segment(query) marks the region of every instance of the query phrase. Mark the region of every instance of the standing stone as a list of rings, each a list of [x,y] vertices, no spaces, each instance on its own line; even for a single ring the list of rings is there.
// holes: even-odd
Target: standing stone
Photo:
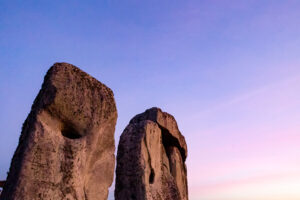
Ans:
[[[7,179],[0,200],[102,200],[107,199],[109,186],[112,184],[114,173],[115,160],[114,153],[115,148],[114,139],[114,135],[117,113],[113,92],[103,84],[71,64],[63,63],[56,63],[49,70],[44,78],[44,82],[40,91],[34,102],[30,113],[23,125],[22,132],[19,140],[19,144],[15,152]]]
[[[187,147],[184,136],[180,132],[173,116],[167,113],[163,112],[158,108],[151,108],[133,118],[120,137],[120,141],[118,146],[117,161],[116,177],[115,200],[188,200],[187,173],[185,162],[187,155]]]

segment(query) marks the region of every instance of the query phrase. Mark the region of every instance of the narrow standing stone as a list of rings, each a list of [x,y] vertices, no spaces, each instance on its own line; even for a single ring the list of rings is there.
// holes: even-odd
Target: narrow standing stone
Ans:
[[[24,123],[18,146],[13,157],[8,177],[3,189],[0,200],[58,200],[62,199],[75,200],[103,200],[107,199],[108,193],[108,187],[112,184],[114,172],[115,159],[114,154],[115,147],[114,140],[114,135],[117,113],[113,92],[103,84],[71,64],[63,63],[56,63],[49,70],[46,75],[41,89],[32,106],[31,111]]]
[[[160,200],[164,199],[173,200],[188,200],[187,173],[185,162],[187,155],[187,147],[184,136],[180,132],[174,117],[167,113],[163,112],[158,108],[151,108],[133,118],[125,129],[120,138],[117,156],[116,182],[115,195],[115,200]]]

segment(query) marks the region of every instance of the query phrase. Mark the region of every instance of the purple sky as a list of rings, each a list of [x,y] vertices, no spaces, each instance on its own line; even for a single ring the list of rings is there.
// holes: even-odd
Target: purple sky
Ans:
[[[187,160],[189,185],[189,195],[191,200],[300,200],[300,194],[300,13],[300,0],[163,0],[138,0],[66,1],[1,0],[0,5],[0,111],[0,179],[5,179],[13,153],[17,145],[21,127],[39,90],[47,69],[55,62],[69,62],[79,67],[110,87],[114,91],[119,115],[115,137],[117,142],[123,130],[133,116],[153,106],[157,106],[174,115],[188,143],[189,155]]]

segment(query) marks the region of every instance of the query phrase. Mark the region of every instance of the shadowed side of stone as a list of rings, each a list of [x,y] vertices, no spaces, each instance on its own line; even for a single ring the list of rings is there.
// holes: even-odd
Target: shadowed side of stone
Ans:
[[[56,63],[49,70],[46,75],[41,89],[32,106],[31,111],[24,123],[18,146],[13,157],[7,180],[4,186],[0,199],[3,200],[52,200],[56,199],[83,200],[102,200],[107,199],[108,192],[108,188],[112,183],[113,179],[115,158],[114,153],[115,148],[114,141],[114,133],[117,116],[117,112],[113,94],[111,90],[103,84],[71,64],[63,63]]]
[[[167,113],[163,112],[158,108],[151,108],[133,118],[122,133],[118,147],[116,175],[115,200],[139,200],[143,199],[150,200],[161,200],[165,199],[176,200],[188,200],[187,175],[185,161],[187,154],[187,146],[184,137],[180,132],[174,117]]]
[[[2,190],[3,186],[4,188],[5,181],[0,181],[0,196],[2,192]]]
[[[0,188],[4,188],[3,187],[5,183],[5,181],[0,181]]]

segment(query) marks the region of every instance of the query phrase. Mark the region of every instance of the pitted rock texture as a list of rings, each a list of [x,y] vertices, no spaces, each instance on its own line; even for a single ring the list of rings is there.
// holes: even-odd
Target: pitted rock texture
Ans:
[[[112,184],[114,173],[115,159],[114,152],[115,148],[114,139],[114,135],[117,113],[113,92],[103,84],[71,64],[63,63],[56,63],[49,70],[46,75],[41,89],[33,104],[31,111],[24,123],[18,146],[13,157],[9,173],[0,198],[2,200],[101,200],[107,199],[109,186]]]
[[[122,133],[118,147],[116,175],[115,200],[188,200],[187,173],[185,162],[187,155],[187,147],[184,136],[180,132],[174,117],[167,113],[163,112],[158,108],[151,108],[133,118]]]

